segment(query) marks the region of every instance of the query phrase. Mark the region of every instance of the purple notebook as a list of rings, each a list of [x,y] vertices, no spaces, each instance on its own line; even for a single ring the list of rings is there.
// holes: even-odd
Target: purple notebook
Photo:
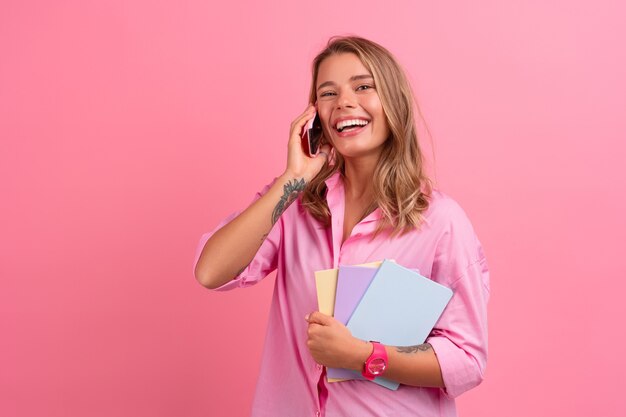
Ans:
[[[377,272],[378,268],[355,266],[340,266],[339,268],[334,311],[334,318],[346,325],[355,309],[358,305]],[[327,368],[327,374],[328,378],[352,379],[365,379],[357,372],[348,369],[336,368]]]
[[[334,317],[346,326],[352,314],[370,285],[379,268],[356,266],[340,266],[339,268],[335,302]]]

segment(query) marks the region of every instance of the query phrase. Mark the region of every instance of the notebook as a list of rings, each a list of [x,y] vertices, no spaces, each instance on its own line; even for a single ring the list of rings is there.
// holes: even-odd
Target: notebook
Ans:
[[[337,279],[335,303],[334,308],[334,316],[337,320],[346,325],[349,319],[369,286],[377,271],[377,268],[357,266],[340,266]],[[357,379],[364,379],[360,373],[348,369],[336,368],[327,368],[327,377],[330,383],[338,380]]]
[[[318,308],[321,313],[331,316],[334,316],[334,310],[339,269],[333,269],[315,271],[314,276],[315,274],[316,289],[318,301]],[[359,266],[373,268],[374,270],[381,265],[382,261],[373,262],[359,265]],[[327,376],[327,380],[330,382],[337,382],[345,380],[340,378],[331,378]],[[354,380],[354,377],[349,378]]]
[[[364,340],[373,340],[389,346],[410,346],[422,344],[425,340],[441,315],[453,294],[450,289],[398,264],[385,260],[378,269],[369,286],[348,321],[347,326],[354,337]],[[391,389],[397,389],[399,383],[377,378],[373,381]]]

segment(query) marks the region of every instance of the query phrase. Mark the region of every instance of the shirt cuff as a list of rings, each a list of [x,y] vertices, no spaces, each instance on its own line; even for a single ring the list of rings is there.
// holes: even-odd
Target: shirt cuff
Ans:
[[[483,375],[473,358],[447,338],[442,336],[434,336],[425,341],[432,346],[438,360],[442,375],[443,381],[445,386],[442,390],[448,398],[455,398],[470,389],[480,384],[483,379]]]

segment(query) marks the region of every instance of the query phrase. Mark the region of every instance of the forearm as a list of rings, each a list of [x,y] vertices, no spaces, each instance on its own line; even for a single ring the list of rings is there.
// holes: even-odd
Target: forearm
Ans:
[[[279,177],[268,191],[234,219],[214,233],[206,243],[196,265],[195,274],[196,278],[200,283],[208,288],[216,288],[226,283],[238,275],[252,260],[271,229],[282,214],[304,189],[305,183],[304,179],[286,173]]]
[[[406,385],[425,387],[444,387],[440,366],[434,351],[430,344],[426,343],[421,345],[404,347],[385,346],[388,357],[388,361],[387,368],[384,374],[384,378]],[[373,350],[371,342],[362,342],[353,350],[354,354],[348,359],[347,368],[361,372],[365,362]]]
[[[389,361],[389,366],[385,373],[385,378],[407,385],[426,387],[444,387],[440,366],[434,351],[430,344],[426,343],[417,346],[401,347],[386,347]]]

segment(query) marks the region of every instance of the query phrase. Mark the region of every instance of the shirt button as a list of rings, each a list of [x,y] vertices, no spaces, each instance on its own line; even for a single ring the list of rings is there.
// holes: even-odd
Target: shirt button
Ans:
[[[317,416],[315,417],[320,417],[320,413],[318,410],[315,415]]]

